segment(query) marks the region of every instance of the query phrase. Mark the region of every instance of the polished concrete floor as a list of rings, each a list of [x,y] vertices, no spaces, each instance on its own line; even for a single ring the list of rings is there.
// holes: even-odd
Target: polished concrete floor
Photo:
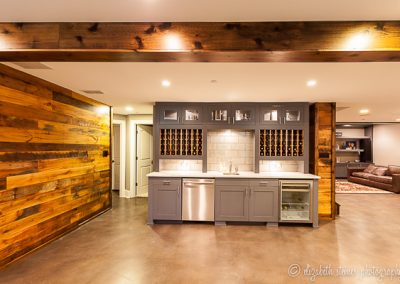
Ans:
[[[400,283],[400,274],[395,278],[386,277],[360,276],[363,268],[400,268],[400,195],[390,194],[339,194],[336,199],[341,205],[341,216],[335,222],[322,222],[319,229],[288,226],[276,228],[269,228],[262,226],[236,226],[217,227],[205,224],[164,225],[146,226],[146,198],[120,199],[115,195],[113,209],[58,240],[0,271],[0,283],[74,283],[274,283],[311,283],[311,271],[325,273],[325,276],[316,277],[314,283]],[[346,277],[337,275],[338,266],[348,269]],[[290,278],[288,271],[295,276]]]

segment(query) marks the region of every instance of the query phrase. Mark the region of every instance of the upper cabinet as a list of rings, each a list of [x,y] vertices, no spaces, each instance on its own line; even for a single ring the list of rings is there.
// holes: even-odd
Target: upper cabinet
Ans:
[[[228,126],[232,127],[236,125],[243,125],[254,124],[256,120],[256,109],[255,105],[238,103],[236,104],[224,104],[220,103],[218,104],[208,104],[206,107],[206,122],[212,124]]]
[[[193,105],[177,103],[175,104],[169,103],[161,104],[157,109],[158,118],[160,124],[166,125],[191,124],[201,124],[203,121],[203,108],[201,104],[193,104]]]
[[[262,127],[286,128],[303,126],[304,123],[307,123],[306,113],[308,108],[306,103],[171,103],[156,103],[156,112],[158,119],[160,125],[209,125],[212,127],[220,126],[226,128],[239,128],[242,126],[252,126],[259,125]]]
[[[267,104],[260,106],[259,111],[259,123],[263,125],[268,125],[293,126],[300,125],[304,123],[305,109],[305,103],[289,103],[287,104]]]

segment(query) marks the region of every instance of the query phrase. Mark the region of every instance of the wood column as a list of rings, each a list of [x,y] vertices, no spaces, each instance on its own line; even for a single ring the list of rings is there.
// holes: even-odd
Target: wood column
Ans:
[[[310,173],[320,176],[321,178],[319,182],[319,192],[318,196],[319,200],[319,214],[320,218],[333,219],[335,218],[335,171],[336,157],[335,153],[336,137],[336,103],[315,103],[310,106]]]

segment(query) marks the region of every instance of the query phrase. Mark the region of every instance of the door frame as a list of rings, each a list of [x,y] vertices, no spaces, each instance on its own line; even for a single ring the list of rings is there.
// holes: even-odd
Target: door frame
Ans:
[[[126,168],[126,121],[124,120],[119,120],[113,119],[113,123],[112,128],[115,124],[120,126],[120,182],[119,197],[126,197],[126,184],[125,180]],[[112,188],[114,184],[114,166],[112,166]]]
[[[134,122],[135,135],[134,136],[135,145],[134,150],[135,148],[134,156],[135,154],[134,163],[134,196],[136,197],[138,194],[137,184],[138,176],[138,168],[137,149],[138,144],[137,141],[138,129],[138,125],[145,125],[154,127],[153,122],[152,120],[138,120]],[[153,154],[153,162],[154,160],[154,152]],[[151,151],[153,151],[153,148],[151,148]]]

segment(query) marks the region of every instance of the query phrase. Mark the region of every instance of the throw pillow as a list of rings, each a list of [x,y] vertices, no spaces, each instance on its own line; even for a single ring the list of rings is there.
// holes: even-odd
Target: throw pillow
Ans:
[[[400,174],[400,166],[395,166],[391,165],[393,166],[389,166],[388,171],[388,175],[391,176],[395,174]]]
[[[385,176],[388,171],[388,168],[384,167],[378,167],[371,173],[378,176]]]
[[[377,169],[377,167],[371,164],[365,169],[364,168],[364,172],[367,173],[372,174],[375,169]]]

